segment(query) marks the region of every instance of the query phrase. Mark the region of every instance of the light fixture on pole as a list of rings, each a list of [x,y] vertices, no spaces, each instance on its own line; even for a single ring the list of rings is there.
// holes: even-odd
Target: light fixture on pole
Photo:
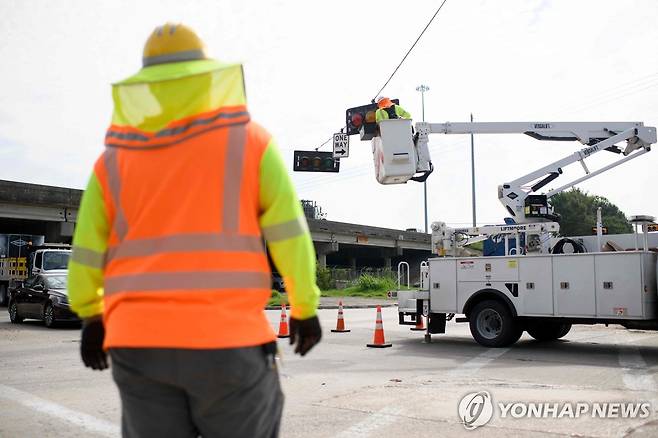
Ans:
[[[428,221],[427,198],[427,185],[426,180],[423,182],[424,190],[424,232],[428,234]],[[429,87],[421,84],[415,90],[421,93],[422,109],[422,121],[425,121],[424,95],[425,92],[429,91]]]

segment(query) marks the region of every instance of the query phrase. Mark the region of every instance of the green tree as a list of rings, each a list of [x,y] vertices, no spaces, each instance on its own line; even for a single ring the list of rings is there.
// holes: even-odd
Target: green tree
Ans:
[[[619,208],[604,197],[590,195],[580,189],[576,188],[569,191],[563,192],[556,195],[551,198],[551,203],[555,212],[561,216],[560,222],[560,234],[564,236],[571,236],[588,235],[592,234],[592,227],[596,226],[597,207],[602,207],[602,218],[603,226],[607,228],[609,234],[632,233],[632,227],[625,215]]]

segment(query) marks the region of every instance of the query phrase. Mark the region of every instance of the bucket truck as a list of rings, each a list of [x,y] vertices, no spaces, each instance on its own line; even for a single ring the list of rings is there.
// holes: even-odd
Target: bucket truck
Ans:
[[[417,123],[412,127],[412,120],[396,119],[381,121],[375,129],[371,126],[354,127],[354,111],[347,110],[348,134],[360,133],[362,140],[371,140],[376,178],[382,184],[397,184],[425,180],[434,169],[428,149],[429,135],[437,134],[523,134],[538,140],[579,141],[584,147],[548,165],[498,187],[498,198],[514,221],[503,225],[452,229],[442,222],[432,223],[431,249],[436,256],[421,264],[421,281],[419,290],[401,290],[394,293],[398,297],[400,325],[415,325],[423,314],[428,320],[425,340],[430,343],[432,334],[444,333],[447,320],[458,314],[465,315],[456,321],[469,323],[472,336],[479,344],[490,347],[503,347],[515,343],[524,331],[540,341],[555,340],[566,335],[573,324],[619,324],[625,327],[658,330],[658,297],[656,283],[657,254],[649,250],[647,233],[655,218],[648,216],[636,216],[630,220],[642,229],[644,245],[629,251],[601,252],[562,253],[563,245],[550,247],[551,237],[559,231],[557,219],[548,201],[550,197],[570,187],[647,153],[656,141],[656,129],[639,122],[565,122]],[[459,257],[459,247],[493,236],[515,237],[515,248],[506,248],[505,257]],[[563,168],[575,163],[581,164],[586,174],[544,194],[540,190],[563,174]],[[618,160],[591,172],[586,163],[587,158],[604,151],[614,154]]]

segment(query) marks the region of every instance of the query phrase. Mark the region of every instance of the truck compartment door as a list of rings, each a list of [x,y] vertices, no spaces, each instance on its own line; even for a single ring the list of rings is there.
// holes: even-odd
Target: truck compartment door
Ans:
[[[592,317],[596,315],[595,279],[594,270],[594,256],[587,254],[581,255],[557,255],[553,257],[553,285],[556,316],[583,316]]]

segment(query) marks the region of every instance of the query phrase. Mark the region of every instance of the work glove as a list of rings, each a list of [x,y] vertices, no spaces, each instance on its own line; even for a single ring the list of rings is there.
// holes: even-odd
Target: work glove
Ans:
[[[309,351],[319,342],[322,336],[322,332],[317,315],[310,318],[301,320],[290,317],[290,345],[295,345],[294,353],[304,356]]]
[[[81,347],[80,349],[82,360],[85,366],[97,370],[103,370],[108,368],[108,363],[107,356],[103,348],[105,332],[102,318],[94,318],[84,320],[81,337]]]

